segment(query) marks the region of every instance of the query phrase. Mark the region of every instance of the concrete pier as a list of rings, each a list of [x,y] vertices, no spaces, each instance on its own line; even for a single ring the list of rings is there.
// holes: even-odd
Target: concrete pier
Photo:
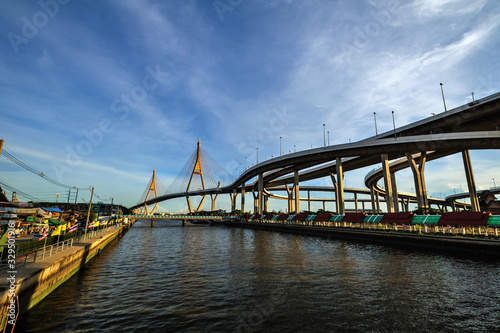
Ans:
[[[0,306],[1,317],[0,327],[5,327],[8,316],[8,308],[10,299],[9,295],[9,291],[12,285],[9,282],[9,277],[14,276],[15,292],[19,300],[19,309],[16,314],[21,315],[40,302],[44,298],[73,275],[91,259],[98,254],[112,241],[124,232],[128,230],[130,224],[117,228],[111,227],[106,231],[93,237],[79,243],[42,259],[38,259],[35,263],[27,263],[21,268],[19,262],[15,270],[9,270],[16,273],[7,273],[8,268],[3,268],[0,272]]]

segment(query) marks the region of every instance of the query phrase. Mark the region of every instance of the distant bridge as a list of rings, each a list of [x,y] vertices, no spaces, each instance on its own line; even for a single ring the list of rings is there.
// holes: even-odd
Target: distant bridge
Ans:
[[[500,149],[500,92],[493,95],[399,128],[356,142],[312,149],[293,153],[266,160],[246,170],[235,180],[227,184],[223,182],[206,188],[203,176],[203,161],[199,143],[194,156],[187,164],[187,187],[174,193],[158,194],[154,173],[146,192],[148,193],[140,203],[130,208],[150,214],[148,205],[156,205],[160,202],[175,198],[186,197],[190,213],[194,211],[189,196],[203,196],[196,211],[201,210],[205,197],[210,194],[212,201],[212,211],[215,207],[215,200],[219,194],[230,194],[232,210],[236,209],[237,196],[241,194],[241,210],[245,212],[245,193],[252,192],[254,201],[254,212],[260,214],[267,209],[269,197],[288,200],[288,211],[300,213],[300,201],[312,199],[300,197],[299,182],[325,177],[331,177],[333,187],[329,189],[335,193],[336,212],[341,215],[345,213],[345,203],[344,192],[359,193],[369,191],[372,213],[380,213],[380,197],[386,198],[387,212],[396,212],[400,210],[408,210],[409,202],[416,202],[420,210],[427,211],[431,204],[451,205],[450,198],[443,200],[428,197],[424,174],[426,162],[458,153],[462,155],[468,187],[468,195],[471,203],[460,203],[474,211],[479,211],[479,204],[469,152],[470,149]],[[365,178],[365,184],[368,189],[345,189],[343,183],[344,174],[349,171],[376,164],[383,165],[368,174]],[[398,192],[396,184],[396,172],[409,167],[413,174],[416,194]],[[286,191],[286,196],[281,196],[270,192],[277,189]],[[201,186],[193,189],[192,183],[198,176]],[[385,187],[379,187],[378,182],[383,179]],[[247,184],[253,177],[257,177],[257,181]]]

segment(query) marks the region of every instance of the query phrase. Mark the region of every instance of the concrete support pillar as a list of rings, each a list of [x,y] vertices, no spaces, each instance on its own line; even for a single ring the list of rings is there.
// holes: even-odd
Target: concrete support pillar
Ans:
[[[395,172],[390,172],[391,180],[392,187],[393,199],[394,212],[399,212],[399,200],[398,196],[397,185],[396,181]]]
[[[194,212],[189,196],[186,196],[187,203],[188,205],[188,209],[189,213],[193,213]]]
[[[365,202],[363,201],[361,201],[362,207],[362,212],[365,212]]]
[[[308,189],[307,193],[308,199],[308,211],[311,211],[311,205],[310,196],[310,192]]]
[[[253,190],[252,195],[254,199],[254,214],[257,214],[258,212],[258,196],[256,192],[254,191]]]
[[[392,186],[389,167],[388,156],[387,154],[382,154],[381,157],[382,162],[383,174],[385,189],[385,198],[387,206],[387,212],[389,213],[393,213],[394,211],[393,199]]]
[[[371,199],[372,214],[376,214],[377,212],[377,210],[375,200],[376,192],[374,188],[374,185],[373,185],[370,187]]]
[[[480,211],[480,207],[474,178],[471,162],[470,155],[468,150],[463,150],[462,154],[466,176],[468,187],[471,205],[472,211],[476,212]]]
[[[154,227],[154,224],[155,220],[153,219],[151,219],[151,227]]]
[[[288,185],[289,184],[285,184],[285,187],[287,191],[288,200],[287,201],[287,206],[288,210],[287,213],[290,214],[293,212],[293,193],[290,189]]]
[[[422,211],[423,213],[427,213],[429,209],[428,199],[427,197],[425,181],[424,173],[426,158],[426,152],[421,152],[420,156],[420,160],[418,166],[411,153],[407,153],[406,156],[408,161],[414,177],[415,187],[418,209]]]
[[[238,193],[236,187],[235,189],[234,187],[233,192],[231,195],[231,212],[235,212],[236,210],[236,205]]]
[[[268,201],[269,197],[268,196],[264,196],[264,205],[263,210],[266,212],[270,211],[268,209]]]
[[[381,213],[380,202],[380,197],[378,192],[376,190],[375,192],[376,206],[377,214],[380,214]]]
[[[299,174],[298,170],[294,170],[294,184],[293,191],[295,202],[295,214],[299,214],[300,212],[300,200],[299,181]]]
[[[263,174],[261,173],[259,173],[258,178],[258,214],[262,214],[263,212]]]
[[[214,211],[216,210],[216,201],[218,194],[214,195],[209,196],[211,197],[211,210]]]
[[[242,184],[241,193],[241,208],[240,208],[242,213],[246,212],[245,211],[245,184]]]
[[[357,193],[354,193],[355,210],[356,213],[358,213],[358,204]]]
[[[343,169],[342,162],[340,157],[336,157],[336,176],[337,180],[336,193],[336,198],[337,210],[339,215],[345,215],[345,210],[344,191],[343,182],[344,174]]]
[[[323,211],[326,211],[326,208],[325,201],[323,201]]]

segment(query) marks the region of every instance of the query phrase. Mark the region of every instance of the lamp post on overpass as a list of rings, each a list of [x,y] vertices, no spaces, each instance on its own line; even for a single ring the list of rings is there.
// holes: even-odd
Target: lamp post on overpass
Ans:
[[[258,149],[259,149],[257,146],[256,151],[256,162],[258,165]]]
[[[441,90],[442,94],[442,96],[444,107],[445,112],[447,112],[447,108],[446,107],[444,94],[443,89],[443,83],[440,83]]]
[[[280,152],[279,156],[283,155],[282,154],[282,138],[280,135]]]
[[[328,145],[329,147],[330,143],[329,136],[329,131],[327,131]]]
[[[494,188],[496,188],[495,178],[494,180],[494,178],[490,178],[492,179],[494,184]]]
[[[327,125],[323,124],[323,128],[324,140],[324,147],[326,147],[326,142],[325,127]]]
[[[393,127],[394,135],[394,139],[396,139],[396,135],[395,124],[395,115],[393,110],[392,113]]]
[[[375,126],[376,136],[378,135],[377,123],[376,118],[376,112],[372,113],[374,114],[374,122]]]
[[[245,156],[245,170],[246,172],[247,164],[247,156]]]

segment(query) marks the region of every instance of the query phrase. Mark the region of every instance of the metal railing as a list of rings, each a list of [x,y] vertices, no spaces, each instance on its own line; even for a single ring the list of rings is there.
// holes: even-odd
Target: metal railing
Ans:
[[[104,228],[93,231],[89,231],[85,234],[62,241],[54,244],[48,245],[26,253],[16,255],[16,267],[24,267],[28,263],[35,263],[39,260],[52,255],[69,248],[77,244],[84,242],[88,239],[91,239],[96,237],[107,231],[114,226],[116,229],[116,225],[108,226]],[[8,266],[8,257],[0,262],[0,267]],[[16,244],[16,252],[19,245],[20,244]]]

